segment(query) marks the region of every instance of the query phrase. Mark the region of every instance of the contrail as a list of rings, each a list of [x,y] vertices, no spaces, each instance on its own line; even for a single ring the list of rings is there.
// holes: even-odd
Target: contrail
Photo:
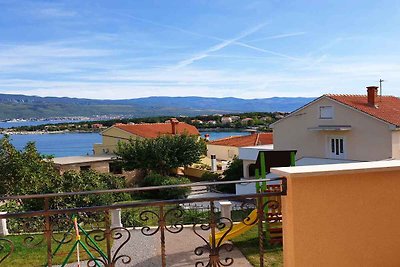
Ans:
[[[262,38],[256,39],[254,39],[247,42],[255,42],[263,40],[265,40],[280,39],[284,38],[297,36],[306,34],[306,32],[293,32],[295,33],[291,33],[276,35],[270,36]]]
[[[182,61],[177,64],[173,69],[177,69],[191,64],[196,61],[200,60],[209,56],[209,53],[215,52],[220,50],[230,45],[235,43],[235,44],[241,39],[257,31],[266,25],[266,23],[262,23],[244,32],[238,36],[234,38],[227,40],[222,40],[222,42],[218,44],[211,47],[205,51],[204,51],[200,54],[188,59]]]
[[[128,14],[123,13],[111,12],[113,13],[122,16],[128,17],[135,20],[147,23],[152,25],[174,30],[178,31],[192,35],[206,38],[220,41],[224,42],[229,40],[209,35],[199,33],[187,30],[182,28],[169,25],[165,24],[158,23],[147,19],[145,19]],[[284,54],[260,48],[241,42],[234,41],[230,44],[233,44],[248,48],[254,50],[261,52],[266,53],[277,56],[292,60],[297,60],[299,59]],[[203,55],[204,56],[196,56],[200,58],[202,58],[207,57]]]

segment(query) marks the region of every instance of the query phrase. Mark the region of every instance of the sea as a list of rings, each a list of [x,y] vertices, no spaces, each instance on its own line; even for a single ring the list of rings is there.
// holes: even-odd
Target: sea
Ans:
[[[103,142],[100,133],[52,133],[50,134],[14,134],[10,136],[11,142],[16,148],[20,150],[24,148],[28,142],[35,142],[37,149],[42,154],[58,157],[88,155],[93,155],[93,144]],[[206,131],[200,133],[204,137],[205,133],[210,135],[210,140],[214,140],[231,136],[249,135],[249,132],[240,132],[236,131],[222,132]],[[15,124],[11,122],[3,122],[3,127],[0,122],[0,127],[5,128],[14,127],[8,124]],[[32,125],[30,121],[26,122],[18,122],[18,126]],[[48,120],[46,123],[50,123]],[[62,122],[66,121],[59,121]]]

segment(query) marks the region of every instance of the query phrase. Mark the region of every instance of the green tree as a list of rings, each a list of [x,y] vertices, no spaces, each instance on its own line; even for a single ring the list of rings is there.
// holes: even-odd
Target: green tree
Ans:
[[[63,174],[63,178],[61,183],[61,187],[64,192],[69,192],[90,191],[108,189],[120,189],[125,187],[125,178],[123,177],[113,175],[106,173],[101,173],[91,170],[79,172],[73,171],[68,171]],[[130,195],[126,193],[103,193],[101,194],[95,194],[79,196],[75,195],[63,198],[63,203],[58,203],[59,206],[64,207],[81,207],[99,205],[109,205],[116,202],[125,201],[130,200]]]
[[[224,181],[236,181],[240,180],[243,176],[243,161],[235,157],[229,165],[228,167],[223,173],[221,180]],[[225,185],[219,185],[217,186],[217,190],[224,192],[231,193],[235,193],[235,185],[233,184],[227,184]]]
[[[182,199],[187,197],[190,192],[190,188],[186,187],[180,187],[182,188],[177,188],[163,189],[148,191],[141,192],[141,197],[151,199]],[[151,173],[151,174],[145,177],[141,184],[142,187],[153,186],[162,186],[173,185],[186,184],[191,183],[189,179],[185,177],[175,177],[163,176],[159,174],[155,173]]]
[[[55,169],[51,161],[51,157],[44,156],[39,153],[38,152],[34,143],[28,142],[24,149],[20,151],[15,148],[10,142],[9,137],[5,137],[0,140],[0,172],[2,176],[0,180],[0,195],[21,195],[41,193],[58,192],[61,190],[60,186],[61,177]]]
[[[184,134],[182,135],[166,135],[151,139],[132,139],[128,142],[119,142],[116,153],[122,161],[126,170],[141,169],[158,173],[162,175],[169,175],[172,169],[180,167],[188,166],[199,161],[206,152],[206,143],[201,139],[195,136]]]
[[[40,154],[37,150],[35,144],[31,142],[27,144],[23,150],[17,150],[10,142],[10,138],[6,137],[0,140],[0,172],[2,176],[0,180],[0,195],[24,195],[83,191],[109,189],[117,189],[125,187],[125,182],[124,178],[108,174],[99,173],[94,171],[87,171],[79,173],[71,171],[60,175],[52,163],[51,158]],[[67,198],[53,198],[51,204],[51,208],[61,208],[79,206],[100,205],[111,204],[114,202],[128,200],[129,194],[100,194],[98,195],[75,196]],[[33,199],[31,200],[17,200],[19,207],[24,210],[32,210],[43,209],[43,199]]]

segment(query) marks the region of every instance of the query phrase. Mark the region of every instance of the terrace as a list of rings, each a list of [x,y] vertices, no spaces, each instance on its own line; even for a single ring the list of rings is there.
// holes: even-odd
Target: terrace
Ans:
[[[27,246],[32,250],[39,246],[44,246],[41,265],[52,266],[62,263],[68,251],[60,249],[63,257],[58,256],[55,248],[76,242],[74,230],[68,232],[72,215],[77,215],[80,221],[81,235],[92,256],[80,259],[88,266],[251,266],[241,253],[245,253],[253,266],[273,266],[274,256],[265,253],[271,240],[271,224],[282,221],[284,266],[400,266],[400,259],[397,254],[400,249],[400,232],[398,228],[400,209],[400,160],[374,162],[273,168],[272,172],[282,178],[228,182],[187,184],[183,185],[86,192],[24,196],[14,196],[0,199],[4,201],[19,199],[25,201],[38,201],[43,204],[43,209],[28,212],[1,214],[0,219],[20,220],[24,234],[0,237],[0,266],[21,266],[30,259],[21,258],[20,250]],[[60,210],[52,208],[52,203],[69,197],[102,194],[135,194],[140,192],[180,187],[213,186],[220,184],[235,184],[265,182],[279,182],[278,190],[269,190],[256,194],[232,195],[160,201],[129,202],[106,206],[77,207]],[[233,237],[233,233],[240,224],[249,226],[256,239],[243,240],[249,235],[243,234]],[[242,203],[239,208],[227,215],[219,205],[226,201]],[[132,217],[131,224],[120,226],[114,215],[121,208],[122,220],[126,221],[127,210]],[[196,203],[208,203],[195,213],[186,207]],[[256,257],[248,253],[251,248],[258,252]],[[147,239],[158,247],[148,247]],[[251,245],[244,249],[239,245],[244,243]],[[256,217],[249,212],[256,208]],[[75,262],[72,255],[69,262]],[[276,198],[282,198],[281,204]]]
[[[56,194],[13,196],[1,198],[4,203],[11,200],[34,201],[43,205],[41,210],[1,214],[0,219],[6,219],[13,227],[13,235],[0,237],[0,266],[52,266],[77,261],[77,254],[75,244],[79,241],[80,252],[79,257],[88,266],[252,266],[243,255],[228,239],[238,223],[242,223],[246,227],[255,229],[254,246],[258,246],[258,258],[259,266],[263,266],[268,259],[264,259],[265,251],[264,245],[269,223],[281,221],[278,197],[286,193],[285,179],[275,179],[281,182],[281,186],[275,190],[257,194],[237,195],[228,195],[157,201],[124,202],[106,206],[75,207],[70,209],[53,209],[53,202],[66,201],[71,197],[104,194],[138,194],[145,191],[166,190],[181,187],[188,187],[192,188],[225,184],[234,184],[243,182],[224,182],[200,183],[170,186],[164,186]],[[221,206],[226,201],[236,202],[236,208],[231,212],[225,214]],[[27,250],[38,250],[33,264],[27,253]],[[245,181],[246,183],[267,182],[269,179]],[[255,218],[250,218],[249,213],[253,209],[257,210]],[[76,238],[76,232],[75,227],[79,227],[80,238]],[[74,218],[78,220],[74,228]],[[159,244],[155,249],[151,246],[155,244]],[[122,227],[121,216],[124,222]],[[221,229],[225,234],[220,234]],[[197,202],[197,208],[193,208]],[[145,248],[151,244],[150,248]]]

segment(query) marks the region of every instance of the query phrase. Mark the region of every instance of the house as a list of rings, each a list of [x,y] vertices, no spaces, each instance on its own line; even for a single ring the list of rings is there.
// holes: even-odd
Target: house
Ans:
[[[278,150],[297,149],[297,158],[309,157],[316,158],[341,159],[360,161],[366,161],[396,159],[400,159],[400,98],[392,96],[378,96],[378,86],[369,86],[365,95],[340,95],[328,94],[320,97],[293,112],[284,118],[272,124],[274,139],[274,148]]]
[[[91,125],[91,128],[96,129],[98,129],[103,128],[103,124],[99,123],[95,123]]]
[[[78,172],[88,170],[93,170],[104,173],[114,172],[113,164],[113,160],[111,156],[98,156],[100,157],[92,156],[70,156],[68,157],[57,157],[52,159],[53,162],[56,169],[62,174],[67,171],[72,170]]]
[[[239,148],[251,146],[270,145],[273,143],[273,138],[272,133],[254,133],[250,135],[240,136],[233,136],[212,141],[207,144],[207,157],[211,157],[212,154],[216,155],[216,159],[220,161],[231,161],[234,157],[239,155]]]
[[[241,123],[244,124],[250,124],[248,123],[255,121],[251,118],[245,118],[241,120]]]
[[[233,122],[232,118],[230,117],[222,117],[221,119],[221,123],[224,124],[229,124]]]
[[[240,117],[235,115],[234,115],[230,117],[233,123],[234,122],[240,120]]]
[[[108,128],[101,133],[102,137],[102,144],[94,144],[94,155],[102,155],[113,154],[117,147],[118,141],[127,141],[131,139],[144,138],[155,138],[159,136],[165,135],[169,135],[182,134],[186,133],[190,135],[200,135],[200,134],[196,127],[183,122],[179,122],[177,119],[173,118],[166,123],[155,123],[133,124],[116,124]]]
[[[191,120],[191,123],[203,124],[203,121],[202,120],[194,119],[195,120]]]

